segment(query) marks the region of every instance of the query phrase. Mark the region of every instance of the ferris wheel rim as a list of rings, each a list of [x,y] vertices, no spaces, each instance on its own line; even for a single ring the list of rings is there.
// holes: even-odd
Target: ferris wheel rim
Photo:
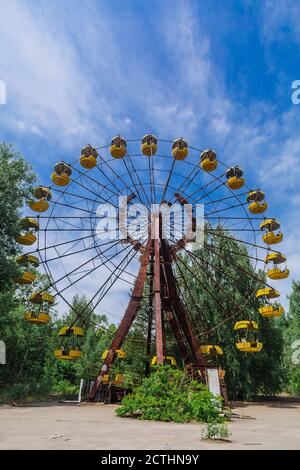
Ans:
[[[257,247],[256,248],[256,257],[252,258],[256,260],[255,269],[256,269],[258,260],[259,261],[263,261],[262,260],[258,258],[257,249],[258,245],[256,243],[256,231],[253,226],[252,219],[256,220],[260,218],[256,217],[251,218],[245,209],[244,204],[243,206],[239,198],[240,195],[234,192],[231,188],[227,187],[232,196],[229,196],[240,202],[242,210],[244,211],[247,217],[244,219],[247,219],[250,224],[255,238],[254,237],[255,242],[253,246]],[[222,176],[225,176],[223,175],[219,176],[215,176],[215,175],[209,172],[210,173],[206,173],[212,177],[212,182],[220,181]],[[69,185],[68,186],[63,189],[65,189],[54,203],[53,205],[51,214],[53,213],[55,206],[62,197],[66,190]],[[130,159],[134,157],[140,157],[147,158],[142,153],[134,154],[129,154],[127,150],[127,155]],[[192,163],[185,160],[184,160],[179,163],[185,163],[191,165],[193,169],[192,171],[196,168],[198,169],[199,166],[198,163]],[[95,237],[94,230],[91,230],[92,234],[91,236],[93,239],[94,244],[94,248],[97,250],[101,249],[100,248],[95,242]],[[83,174],[82,170],[80,175],[79,173],[76,179],[75,177],[75,181],[81,177],[81,176],[86,176],[86,175],[89,171],[90,170],[86,170],[87,171]],[[165,158],[168,158],[173,160],[171,165],[175,167],[176,161],[172,156],[165,156]],[[201,152],[201,149],[189,145],[188,148],[195,151],[200,152]],[[78,170],[74,165],[78,162],[77,158],[74,163],[68,165],[70,165],[75,171],[79,171]],[[172,143],[172,141],[171,140],[167,140],[159,139],[158,137],[157,141],[160,142]],[[223,166],[228,169],[230,168],[229,166],[225,164],[218,158],[218,162]],[[101,150],[105,149],[109,147],[109,144],[105,145],[97,148],[97,150]],[[140,142],[140,139],[127,139],[127,142]],[[161,158],[164,156],[157,154],[155,155],[151,155],[149,159],[149,163],[151,159],[151,157],[156,157]],[[276,250],[272,250],[269,246],[267,248],[265,247],[260,246],[259,248],[263,248],[269,251],[274,251]],[[52,190],[61,191],[56,188],[55,189],[55,184],[52,184],[49,188],[54,189]],[[139,171],[147,171],[145,170],[137,169],[134,171],[138,174]],[[45,261],[41,260],[43,265],[44,264],[48,264],[47,263],[46,259]],[[226,186],[226,180],[225,183],[222,180],[221,183],[222,185]],[[110,159],[112,160],[108,160],[108,163],[115,161],[114,159]],[[96,203],[96,202],[94,199],[93,204],[93,209]],[[209,194],[206,194],[202,197],[206,197],[205,198],[209,196]],[[109,182],[105,187],[106,190],[109,185]],[[46,229],[49,223],[49,219],[46,226]],[[139,186],[144,186],[141,182]],[[90,221],[92,220],[91,217],[92,217],[90,214]],[[238,241],[243,243],[245,243],[241,240]],[[125,172],[123,176],[127,176]],[[172,189],[172,185],[168,187]],[[226,216],[226,220],[230,219]],[[99,164],[95,166],[98,168]],[[74,181],[73,177],[72,179],[72,183]],[[234,237],[229,237],[234,239],[236,238]],[[167,172],[169,171],[165,170],[163,171]],[[247,187],[246,183],[244,187]],[[52,273],[51,277],[53,281]],[[252,295],[254,294],[255,290],[254,290]],[[46,230],[45,231],[45,237],[46,235]],[[184,192],[187,189],[185,188]],[[92,250],[93,246],[91,246]],[[219,217],[218,220],[220,220]],[[127,172],[128,174],[128,169]],[[91,215],[91,210],[90,213]],[[40,257],[40,252],[39,255]],[[264,267],[265,269],[265,264]]]

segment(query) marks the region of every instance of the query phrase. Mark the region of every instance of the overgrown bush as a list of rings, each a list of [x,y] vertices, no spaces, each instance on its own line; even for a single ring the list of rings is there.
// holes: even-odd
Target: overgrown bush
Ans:
[[[15,383],[3,390],[2,397],[3,400],[17,400],[15,401],[22,400],[41,400],[48,399],[49,385],[42,380],[39,384],[37,381],[29,380],[25,383]]]
[[[222,405],[222,399],[214,397],[208,390],[206,386],[194,381],[190,381],[183,371],[174,369],[169,366],[157,366],[155,371],[149,377],[144,379],[141,386],[137,387],[133,393],[124,397],[122,404],[116,411],[117,415],[122,417],[127,416],[145,420],[172,421],[179,423],[195,420],[199,422],[220,423],[224,422],[224,418],[220,413]]]
[[[52,393],[59,395],[61,398],[68,399],[75,399],[78,397],[79,385],[69,384],[71,383],[67,380],[61,380],[56,383],[52,389]]]
[[[231,437],[231,433],[226,424],[224,423],[208,423],[202,434],[202,439],[207,440],[205,439],[220,440],[227,440]]]
[[[30,391],[30,386],[27,384],[20,383],[16,383],[12,385],[9,391],[9,398],[13,400],[20,400],[25,398],[29,395]]]

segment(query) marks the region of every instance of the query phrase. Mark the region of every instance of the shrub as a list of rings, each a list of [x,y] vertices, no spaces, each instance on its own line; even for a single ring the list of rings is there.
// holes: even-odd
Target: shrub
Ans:
[[[9,398],[13,400],[20,400],[26,398],[30,391],[30,388],[28,384],[18,383],[14,383],[16,384],[13,384],[9,392]]]
[[[31,380],[26,381],[28,382],[22,383],[16,383],[6,387],[6,389],[2,389],[1,398],[4,400],[29,400],[29,401],[33,400],[48,399],[49,385],[42,380],[41,383],[36,383],[38,382]]]
[[[226,424],[224,423],[208,423],[202,434],[202,439],[226,440],[230,439],[231,433]]]
[[[172,421],[180,423],[195,420],[199,422],[208,422],[219,423],[224,422],[224,417],[220,415],[222,403],[222,399],[214,397],[208,390],[206,386],[197,382],[189,380],[183,371],[174,369],[169,366],[157,366],[155,371],[149,377],[144,379],[141,385],[135,389],[133,393],[124,397],[122,401],[122,405],[116,410],[117,415],[122,417],[127,416],[145,420]]]
[[[61,380],[56,383],[52,389],[52,393],[54,393],[66,399],[73,399],[77,398],[79,389],[78,385],[69,384],[71,383],[67,380]]]

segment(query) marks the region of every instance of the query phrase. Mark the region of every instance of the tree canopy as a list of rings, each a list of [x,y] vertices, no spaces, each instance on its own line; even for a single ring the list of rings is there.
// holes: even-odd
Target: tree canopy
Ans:
[[[293,394],[300,394],[300,281],[293,281],[291,293],[289,296],[289,309],[287,318],[283,319],[282,324],[284,335],[285,352],[284,357],[284,363],[287,374],[287,390]]]
[[[185,255],[177,264],[187,308],[194,325],[194,329],[198,332],[201,344],[213,344],[222,346],[224,354],[219,360],[226,371],[226,381],[230,398],[249,399],[260,393],[268,395],[273,395],[281,390],[284,374],[282,363],[283,345],[282,330],[279,322],[275,319],[264,319],[258,312],[259,305],[255,295],[256,290],[261,287],[260,279],[264,279],[263,273],[256,273],[246,248],[234,239],[227,237],[220,227],[217,232],[205,241],[205,248],[189,256],[189,261]],[[258,323],[260,339],[264,346],[260,353],[245,353],[238,351],[235,345],[236,337],[233,327],[237,320],[254,320]]]

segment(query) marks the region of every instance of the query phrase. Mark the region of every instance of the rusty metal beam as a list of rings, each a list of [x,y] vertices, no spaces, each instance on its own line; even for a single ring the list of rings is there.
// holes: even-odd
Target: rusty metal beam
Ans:
[[[172,332],[176,340],[184,362],[185,366],[191,367],[193,361],[193,357],[191,353],[187,347],[181,332],[180,326],[174,314],[169,292],[166,273],[164,264],[162,264],[162,283],[164,288],[165,294],[163,297],[163,310],[165,311],[165,315],[169,323]]]
[[[179,324],[185,336],[190,348],[194,358],[195,365],[201,368],[201,373],[204,380],[205,380],[205,368],[206,364],[200,351],[200,346],[198,342],[194,332],[187,318],[186,312],[184,307],[178,294],[176,285],[176,281],[171,264],[172,259],[169,247],[165,240],[162,240],[162,254],[170,298],[171,303],[174,309],[175,314]]]
[[[191,366],[191,360],[190,355],[185,345],[185,343],[179,327],[179,325],[172,311],[166,311],[166,316],[170,325],[171,330],[176,340],[184,362],[185,366]]]
[[[125,339],[128,332],[133,322],[140,307],[143,296],[143,292],[147,274],[147,269],[149,262],[151,247],[151,239],[149,238],[146,247],[144,255],[142,256],[140,268],[130,300],[124,315],[116,332],[111,344],[106,358],[96,379],[93,387],[89,395],[89,400],[93,400],[101,384],[103,375],[108,373],[115,358],[116,354],[116,350],[120,348]]]
[[[152,335],[153,313],[153,292],[154,286],[153,271],[154,265],[153,267],[154,260],[153,251],[151,254],[150,264],[149,262],[150,267],[149,276],[150,274],[149,288],[149,292],[148,315],[147,336],[146,353],[146,357],[145,376],[148,376],[150,372],[150,365],[151,359],[150,361],[151,347]]]

